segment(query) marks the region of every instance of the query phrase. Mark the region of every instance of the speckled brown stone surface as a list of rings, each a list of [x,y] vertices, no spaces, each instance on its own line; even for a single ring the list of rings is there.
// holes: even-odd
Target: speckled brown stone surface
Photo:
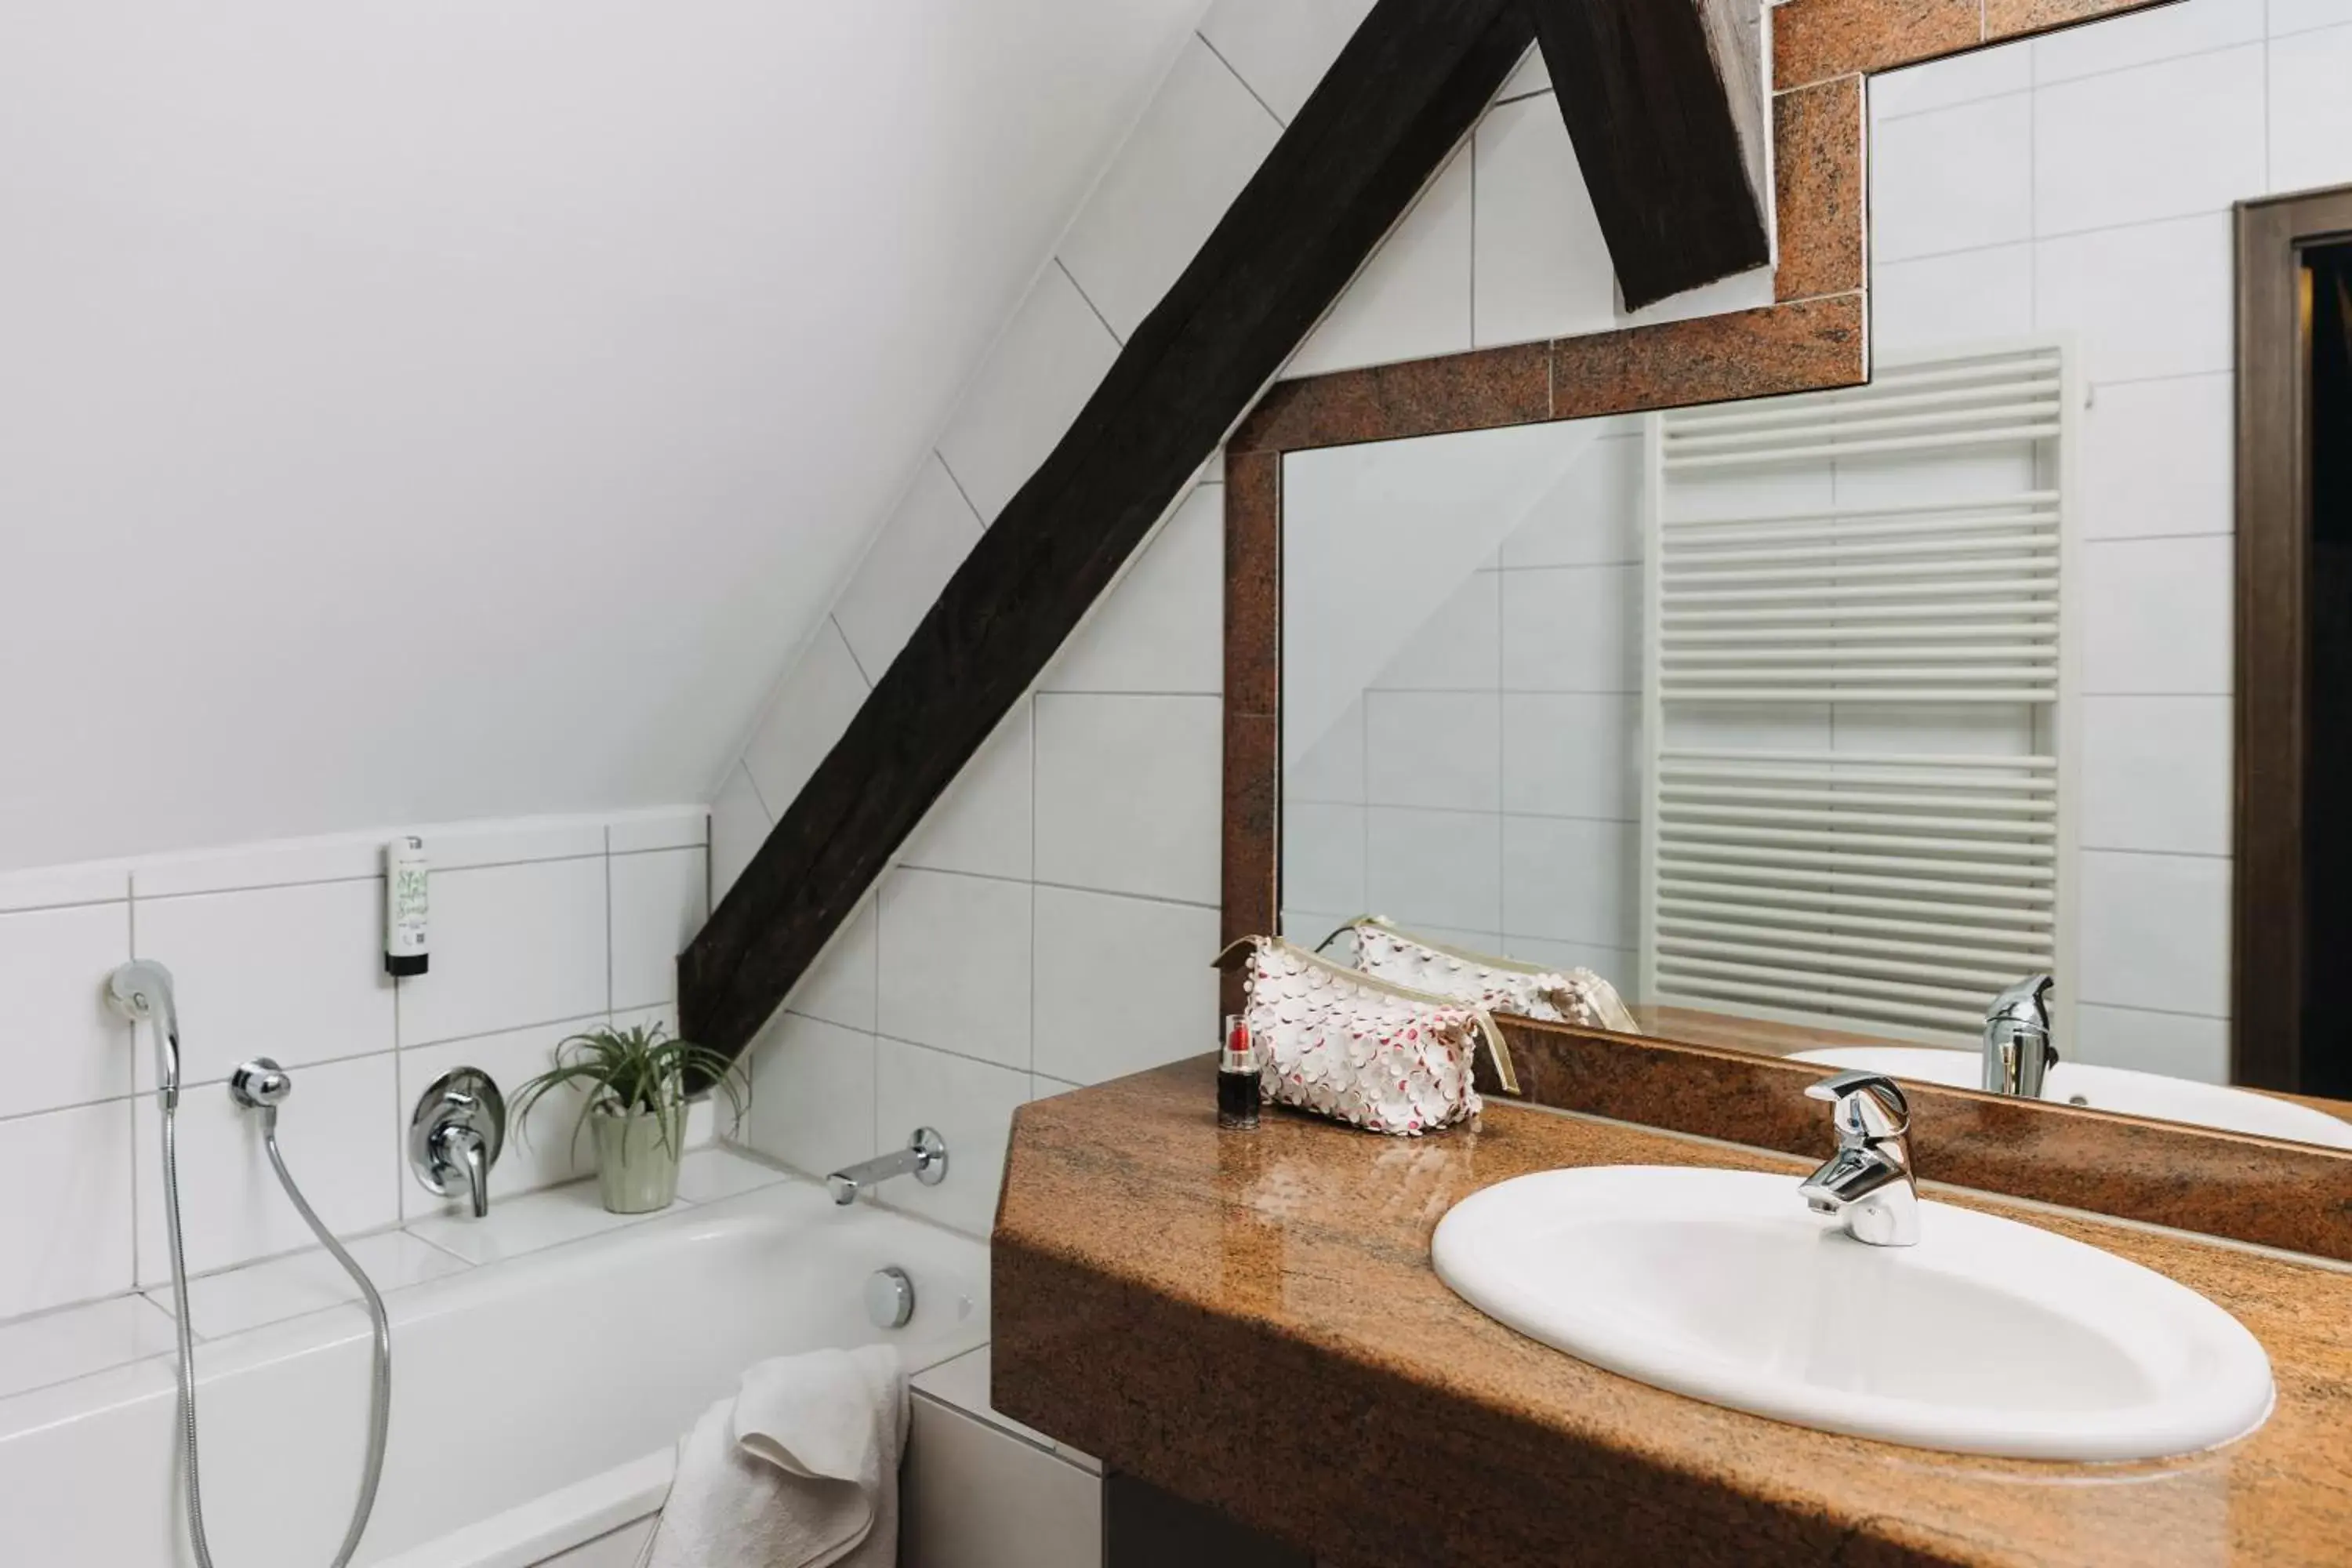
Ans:
[[[1427,1265],[1430,1232],[1449,1205],[1479,1188],[1528,1171],[1595,1163],[1710,1164],[1799,1172],[1802,1162],[1505,1106],[1490,1110],[1482,1127],[1417,1141],[1386,1140],[1276,1111],[1256,1134],[1219,1134],[1206,1058],[1021,1108],[1008,1159],[994,1247],[993,1399],[996,1408],[1145,1479],[1312,1551],[1331,1568],[1957,1563],[2086,1568],[2269,1564],[2342,1568],[2352,1519],[2352,1276],[2065,1215],[2012,1213],[2171,1275],[2233,1311],[2269,1350],[2281,1398],[2266,1426],[2235,1445],[2175,1461],[2097,1467],[1967,1458],[1832,1436],[1717,1408],[1619,1378],[1515,1334],[1454,1298]]]
[[[1835,77],[1876,70],[1972,47],[1980,41],[1980,0],[1790,0],[1772,12],[1775,86],[1782,90]]]
[[[1862,78],[1850,76],[1778,95],[1775,106],[1775,176],[1780,244],[1775,279],[1777,297],[1784,300],[1862,290],[1866,285]]]
[[[1547,345],[1536,343],[1492,349],[1283,382],[1271,388],[1227,443],[1229,452],[1302,449],[1527,423],[1550,416]]]
[[[1874,1035],[1813,1028],[1770,1020],[1715,1013],[1677,1005],[1633,1005],[1629,1007],[1643,1033],[1691,1044],[1784,1056],[1796,1051],[1832,1046],[1914,1046],[1916,1042]]]
[[[1229,453],[1225,459],[1225,593],[1223,692],[1229,708],[1246,714],[1275,714],[1280,710],[1281,456],[1280,452]]]
[[[1850,294],[1556,341],[1554,344],[1554,417],[1564,418],[1722,401],[1853,384],[1866,377],[1862,296]]]
[[[1276,930],[1276,880],[1272,858],[1234,852],[1245,845],[1272,840],[1278,836],[1275,786],[1278,774],[1279,720],[1274,716],[1239,713],[1228,706],[1224,722],[1225,822],[1224,941]]]
[[[1954,1184],[2333,1258],[2352,1260],[2352,1156],[2341,1151],[1909,1081],[1914,1148],[1922,1172]],[[1829,1070],[1770,1055],[1504,1019],[1524,1096],[1534,1103],[1746,1144],[1816,1155],[1827,1153],[1826,1123],[1802,1090]]]

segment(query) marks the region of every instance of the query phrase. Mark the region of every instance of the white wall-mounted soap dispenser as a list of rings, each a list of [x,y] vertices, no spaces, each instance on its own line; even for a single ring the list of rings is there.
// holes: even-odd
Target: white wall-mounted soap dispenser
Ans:
[[[409,837],[388,843],[385,851],[385,933],[384,967],[395,978],[425,974],[429,963],[427,932],[429,868],[421,837]]]

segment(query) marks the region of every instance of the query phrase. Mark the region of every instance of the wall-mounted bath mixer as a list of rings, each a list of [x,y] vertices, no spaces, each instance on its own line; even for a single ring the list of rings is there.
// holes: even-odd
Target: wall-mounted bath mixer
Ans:
[[[502,1150],[507,1117],[504,1100],[495,1081],[480,1069],[462,1066],[436,1079],[422,1095],[412,1115],[407,1154],[420,1184],[439,1196],[467,1195],[474,1218],[485,1217],[488,1211],[488,1174]]]
[[[172,1269],[178,1356],[178,1419],[185,1509],[192,1546],[199,1568],[214,1568],[203,1517],[192,1335],[176,1161],[176,1116],[181,1096],[180,1034],[171,974],[161,963],[139,960],[113,970],[105,987],[108,1003],[136,1027],[144,1023],[153,1031],[157,1055],[165,1225]],[[318,1239],[352,1278],[363,1299],[373,1328],[373,1378],[368,1446],[360,1490],[332,1568],[345,1568],[357,1551],[374,1503],[384,1458],[391,1394],[390,1329],[383,1303],[375,1287],[302,1196],[277,1141],[279,1108],[293,1091],[291,1077],[270,1058],[256,1058],[237,1067],[228,1084],[230,1096],[238,1106],[260,1113],[265,1152],[293,1206]]]

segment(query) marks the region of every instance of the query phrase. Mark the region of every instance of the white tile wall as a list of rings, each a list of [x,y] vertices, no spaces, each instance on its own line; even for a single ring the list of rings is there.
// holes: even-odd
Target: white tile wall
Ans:
[[[1201,37],[1243,79],[1270,111],[1286,122],[1295,117],[1338,54],[1371,9],[1373,0],[1216,0],[1200,25]]]
[[[1328,911],[1363,912],[1370,908],[1367,881],[1368,836],[1367,811],[1362,805],[1286,799],[1282,829],[1283,886],[1286,904],[1303,909]]]
[[[2086,693],[2228,694],[2232,689],[2234,573],[2234,543],[2229,536],[2207,535],[2179,538],[2095,541],[2082,551],[2083,590],[2084,689]]]
[[[840,737],[859,709],[871,685],[836,625],[829,618],[820,625],[811,644],[785,679],[766,718],[747,748],[743,762],[771,817],[780,816]]]
[[[1033,885],[1024,881],[902,868],[887,874],[880,889],[877,1027],[880,1033],[1026,1069],[1029,1064]]]
[[[400,1219],[402,1141],[394,1052],[300,1068],[279,1119],[278,1136],[284,1157],[315,1212],[340,1236],[387,1226]],[[208,1271],[310,1245],[311,1235],[285,1197],[263,1152],[259,1119],[236,1106],[224,1089],[184,1094],[177,1118],[177,1162],[186,1266],[192,1273]],[[171,1279],[159,1146],[161,1113],[152,1096],[134,1100],[138,1278],[143,1286]]]
[[[0,1118],[122,1097],[131,1091],[133,1067],[129,1033],[100,999],[102,976],[131,957],[129,903],[124,901],[0,914],[0,1053],[15,1068],[0,1074]]]
[[[560,1036],[669,998],[673,958],[707,898],[706,814],[698,807],[590,817],[431,826],[189,854],[103,869],[68,868],[8,880],[9,903],[110,893],[111,899],[0,912],[0,1064],[16,1094],[0,1104],[0,1190],[1,1320],[100,1299],[166,1278],[152,1040],[110,1019],[97,1001],[107,973],[136,952],[174,971],[185,1068],[179,1125],[184,1226],[191,1268],[212,1271],[310,1244],[262,1156],[257,1119],[231,1105],[222,1081],[238,1061],[267,1053],[291,1068],[296,1089],[280,1116],[281,1144],[308,1196],[340,1234],[359,1234],[439,1206],[410,1181],[401,1149],[408,1104],[432,1077],[463,1061],[483,1067],[510,1089],[541,1068]],[[431,973],[395,985],[382,973],[381,845],[402,830],[425,836],[434,871]],[[492,1175],[494,1192],[514,1194],[588,1170],[571,1159],[559,1103],[531,1118],[532,1140],[514,1142]]]
[[[1642,443],[1639,425],[1593,422],[1602,432],[1569,467],[1558,485],[1542,497],[1502,543],[1499,561],[1504,569],[1638,563],[1643,555],[1640,535],[1642,489]]]
[[[2106,696],[2083,698],[2080,842],[2090,848],[2136,849],[2227,857],[2232,853],[2232,773],[2234,704],[2227,696]]]
[[[2146,63],[2207,52],[2262,38],[2265,28],[2264,0],[2193,0],[2188,4],[2167,5],[2089,26],[2053,32],[2025,46],[2032,51],[2035,79],[2042,84],[2118,71]],[[2294,0],[2277,0],[2271,10]]]
[[[1045,691],[1219,694],[1223,684],[1223,484],[1203,482],[1181,502],[1164,526],[1130,560],[1130,566],[1061,648],[1038,685]]]
[[[1500,808],[1501,693],[1490,689],[1483,691],[1370,691],[1365,694],[1368,800],[1376,806],[1395,805],[1492,812]]]
[[[2021,94],[1963,102],[1948,108],[1880,121],[1870,139],[1873,161],[1879,168],[1902,172],[1874,178],[1871,209],[1873,255],[1885,262],[2029,238],[2033,231],[2032,99]]]
[[[1994,341],[2028,336],[2034,325],[2034,246],[2018,243],[1896,262],[1881,261],[1873,268],[1870,304],[1874,350],[1881,353],[1908,353],[1973,341]]]
[[[1502,683],[1507,691],[1634,692],[1641,689],[1641,571],[1637,565],[1531,569],[1504,573],[1501,602],[1503,626]]]
[[[1044,882],[1210,905],[1219,898],[1216,853],[1221,818],[1222,703],[1208,696],[1118,696],[1043,693],[1036,699],[1036,875]]]
[[[872,1034],[782,1011],[772,1019],[752,1047],[753,1082],[765,1077],[780,1092],[753,1098],[745,1141],[767,1155],[810,1174],[822,1175],[877,1152],[876,1039]],[[950,1147],[950,1162],[962,1152]]]
[[[2032,97],[2033,231],[2040,236],[2223,211],[2233,202],[2263,191],[2265,173],[2264,49],[2251,46],[2098,74],[2040,89]]]
[[[1636,820],[1640,813],[1641,700],[1633,695],[1507,693],[1502,698],[1502,809],[1515,814]]]
[[[978,373],[939,443],[938,457],[983,522],[992,521],[1060,438],[1118,355],[1118,341],[1065,269],[1048,264]]]
[[[1637,944],[1639,832],[1632,823],[1507,816],[1503,820],[1503,930],[1514,939],[1522,934],[1629,950]]]
[[[1309,801],[1362,804],[1365,798],[1365,737],[1363,704],[1360,698],[1349,703],[1328,730],[1285,767],[1283,784],[1286,802]]]
[[[2352,179],[2352,98],[2342,88],[2352,69],[2352,26],[2340,26],[2282,39],[2268,46],[2270,189],[2284,193],[2340,184]]]
[[[1196,37],[1188,44],[1118,155],[1066,233],[1059,255],[1073,279],[1121,340],[1130,335],[1185,268],[1279,136],[1282,123],[1202,39]]]
[[[706,921],[709,877],[707,851],[698,847],[614,855],[610,860],[610,988],[608,1005],[613,1009],[646,1007],[676,1000],[677,957]]]
[[[1454,812],[1374,806],[1367,814],[1367,905],[1370,910],[1414,921],[1418,930],[1431,926],[1490,932],[1501,931],[1503,847],[1501,819],[1492,812]]]
[[[919,464],[912,484],[835,605],[834,617],[862,671],[878,680],[980,536],[982,523],[935,453]]]
[[[2268,0],[2269,28],[2273,37],[2281,37],[2331,25],[2352,23],[2352,0]]]
[[[2080,857],[2079,994],[2083,1001],[2225,1019],[2230,1010],[2231,861],[2220,858],[2086,850]]]
[[[428,973],[404,982],[398,994],[401,1041],[418,1044],[522,1027],[609,1009],[607,858],[597,857],[443,872],[433,879],[432,903],[435,955]]]
[[[2230,289],[2232,274],[2230,220],[2224,214],[2215,214],[2050,238],[2036,245],[2036,323],[2038,330],[2072,331],[2082,347],[2084,370],[2094,383],[2230,370],[2233,360]]]
[[[2082,481],[2078,489],[2084,535],[2088,538],[2143,538],[2155,535],[2229,534],[2234,528],[2234,375],[2222,373],[2101,385],[2083,421]]]
[[[1957,56],[1938,63],[1937,68],[1900,70],[1867,78],[1871,114],[1881,119],[1890,119],[1999,95],[2028,91],[2035,80],[2032,42],[2019,42]]]
[[[1368,685],[1391,690],[1453,691],[1494,689],[1500,661],[1500,571],[1477,571],[1465,577],[1458,589],[1415,628]]]
[[[1214,909],[1043,886],[1036,890],[1033,994],[1034,998],[1034,1070],[1068,1082],[1094,1083],[1215,1047],[1218,974],[1209,965],[1218,945],[1220,912]]]
[[[1464,351],[1473,348],[1474,155],[1465,146],[1448,161],[1292,359],[1286,373],[1293,377]]]
[[[2121,1067],[2218,1084],[2229,1082],[2231,1032],[2227,1019],[2088,1004],[2077,1008],[2075,1048],[2070,1058],[2090,1065]]]
[[[162,961],[173,973],[182,1020],[182,1072],[186,1082],[223,1081],[241,1061],[268,1055],[288,1067],[391,1050],[394,1044],[394,983],[383,971],[383,884],[372,879],[139,900],[135,945],[138,956]],[[136,1057],[137,1088],[153,1089],[155,1062],[152,1048]],[[437,896],[451,879],[443,874],[433,884]]]
[[[877,897],[870,891],[834,934],[788,998],[786,1005],[793,1011],[855,1029],[870,1031],[876,1026],[878,978]]]
[[[0,1274],[0,1320],[129,1289],[133,1273],[132,1120],[129,1102],[118,1100],[0,1121],[0,1253],[9,1263]]]
[[[1474,337],[1479,346],[1610,330],[1617,324],[1615,277],[1558,105],[1547,94],[1501,105],[1490,110],[1475,133],[1473,154],[1475,162]]]
[[[992,1225],[999,1183],[1014,1110],[1030,1097],[1030,1074],[886,1037],[879,1041],[877,1073],[877,1147],[900,1147],[916,1128],[929,1126],[939,1131],[950,1150],[950,1175],[937,1186],[902,1181],[878,1190],[879,1201],[982,1237]]]
[[[1033,712],[1030,700],[1019,701],[901,847],[899,859],[909,866],[1003,878],[1027,879],[1032,873],[1033,762]]]
[[[1538,46],[1531,46],[1496,94],[1498,101],[1507,101],[1539,92],[1550,91],[1551,85],[1547,63]]]

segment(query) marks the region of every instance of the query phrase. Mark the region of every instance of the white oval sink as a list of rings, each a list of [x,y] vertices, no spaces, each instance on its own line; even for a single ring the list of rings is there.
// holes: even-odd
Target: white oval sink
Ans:
[[[2335,1147],[2352,1148],[2352,1123],[2308,1106],[2242,1089],[2127,1069],[2062,1061],[2048,1069],[2042,1098],[2049,1101]],[[1788,1059],[1847,1068],[1864,1068],[1924,1082],[1972,1089],[1981,1084],[1981,1062],[1976,1052],[1932,1047],[1853,1047],[1820,1048],[1795,1053]]]
[[[1439,1278],[1475,1307],[1526,1335],[1627,1377],[1712,1403],[1808,1426],[1906,1445],[2003,1457],[2086,1461],[2154,1458],[2192,1452],[2246,1435],[2265,1420],[2273,1398],[2269,1360],[2257,1340],[2222,1309],[2170,1279],[2089,1246],[1994,1215],[1923,1202],[1920,1243],[1907,1247],[1871,1247],[1846,1237],[1834,1218],[1811,1213],[1790,1176],[1694,1168],[1611,1166],[1547,1172],[1509,1180],[1464,1199],[1439,1222],[1431,1248]]]

